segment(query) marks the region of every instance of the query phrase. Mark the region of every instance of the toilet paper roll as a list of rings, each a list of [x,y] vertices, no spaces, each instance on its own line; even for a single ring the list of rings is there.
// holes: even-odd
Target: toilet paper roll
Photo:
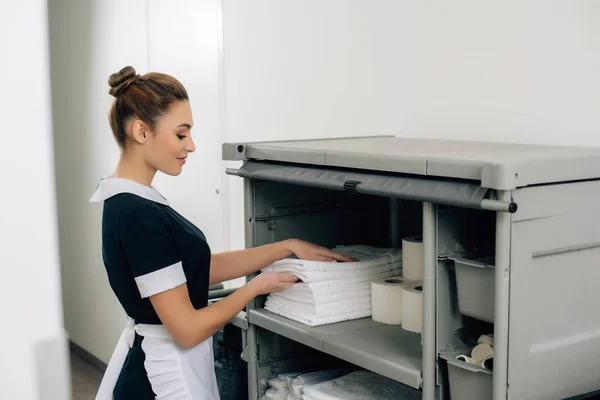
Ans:
[[[408,331],[418,333],[422,333],[423,317],[423,287],[422,282],[406,282],[402,290],[402,328]]]
[[[424,278],[424,250],[422,236],[414,236],[410,237],[402,238],[402,261],[403,277],[408,280],[417,281],[422,281]]]
[[[401,277],[390,277],[371,282],[371,293],[372,319],[377,322],[392,325],[401,325],[402,321],[402,289],[405,284],[405,280]]]
[[[476,346],[472,349],[471,356],[473,359],[477,360],[478,363],[480,363],[484,360],[490,357],[493,357],[493,348],[487,343],[481,343]]]
[[[478,365],[477,361],[472,358],[465,355],[459,355],[455,357],[458,361],[459,360],[469,363],[469,364]]]
[[[487,370],[493,370],[493,356],[490,356],[482,361],[481,363],[481,367]]]
[[[490,335],[481,335],[478,340],[478,344],[481,344],[486,343],[493,347],[493,335],[489,334]]]

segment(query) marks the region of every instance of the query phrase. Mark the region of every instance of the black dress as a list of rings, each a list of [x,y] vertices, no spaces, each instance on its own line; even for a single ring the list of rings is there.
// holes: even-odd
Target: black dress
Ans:
[[[123,179],[106,179],[101,181],[91,201],[104,201],[102,221],[102,254],[110,285],[126,313],[137,324],[162,324],[148,297],[186,283],[193,306],[197,309],[207,307],[211,251],[201,230],[170,207],[165,199],[154,188]],[[113,392],[115,400],[126,399],[156,399],[144,366],[145,356],[142,346],[144,338],[136,334],[133,346],[129,351]]]

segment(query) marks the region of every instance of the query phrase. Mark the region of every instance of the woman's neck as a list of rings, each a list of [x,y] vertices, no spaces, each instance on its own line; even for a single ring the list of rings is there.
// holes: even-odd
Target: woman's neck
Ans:
[[[151,186],[154,177],[157,171],[150,168],[140,159],[123,154],[122,153],[120,159],[113,177],[127,179],[134,181],[147,186]]]

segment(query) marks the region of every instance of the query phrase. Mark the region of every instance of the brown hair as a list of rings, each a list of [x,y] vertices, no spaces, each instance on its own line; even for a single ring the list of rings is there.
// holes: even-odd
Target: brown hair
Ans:
[[[154,130],[156,123],[170,105],[176,101],[189,100],[187,92],[181,83],[170,75],[159,73],[148,73],[144,75],[137,75],[135,69],[130,66],[126,66],[118,72],[111,75],[108,80],[110,88],[109,93],[116,98],[109,111],[109,122],[115,138],[120,147],[124,150],[127,137],[124,128],[124,123],[132,117],[138,118],[148,125],[150,129]]]

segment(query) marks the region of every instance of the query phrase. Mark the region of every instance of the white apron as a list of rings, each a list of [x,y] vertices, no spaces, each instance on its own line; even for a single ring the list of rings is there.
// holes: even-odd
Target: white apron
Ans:
[[[145,354],[145,360],[144,365],[156,400],[219,400],[219,396],[214,367],[214,360],[211,337],[190,349],[184,349],[175,342],[165,326],[157,325],[135,324],[134,319],[128,318],[128,323],[121,335],[108,365],[95,400],[111,400],[113,396],[113,391],[129,351],[133,344],[136,332],[143,337],[142,348]]]

